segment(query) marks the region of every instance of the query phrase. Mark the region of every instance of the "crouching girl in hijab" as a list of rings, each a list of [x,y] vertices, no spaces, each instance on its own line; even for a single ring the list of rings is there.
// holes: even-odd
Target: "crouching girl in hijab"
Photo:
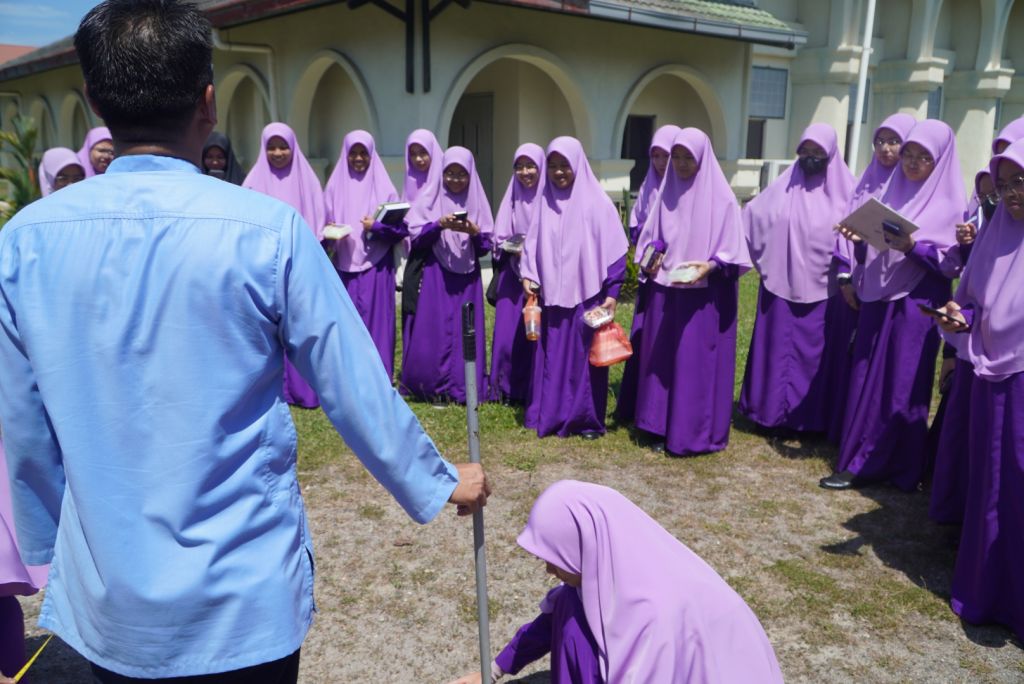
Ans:
[[[492,664],[492,680],[517,671],[550,651],[552,684],[673,684],[783,682],[775,654],[756,616],[733,589],[706,563],[628,499],[613,489],[590,483],[565,480],[553,484],[537,499],[517,543],[547,564],[547,571],[564,582],[546,595],[538,618],[521,628]],[[459,679],[457,684],[480,682],[479,673]]]

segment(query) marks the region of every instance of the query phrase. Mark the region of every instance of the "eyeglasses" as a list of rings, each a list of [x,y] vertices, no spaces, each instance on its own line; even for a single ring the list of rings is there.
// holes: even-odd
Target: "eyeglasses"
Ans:
[[[875,138],[873,142],[875,147],[901,147],[902,141],[898,138],[882,138],[878,137],[880,138]]]
[[[1024,194],[1024,174],[1018,174],[1010,179],[1009,183],[996,182],[996,191],[1000,196],[1005,197],[1012,193],[1019,196]]]
[[[94,147],[93,151],[102,156],[107,156],[114,157],[114,147],[108,147],[104,146],[102,147]]]
[[[923,166],[930,166],[934,165],[935,161],[933,157],[926,154],[920,155],[909,154],[905,152],[900,155],[901,159],[910,164],[920,164]]]
[[[987,201],[991,203],[998,203],[1000,200],[1000,193],[997,191],[991,193],[985,194],[978,194],[978,200],[983,203]]]
[[[455,173],[445,172],[443,176],[444,180],[452,182],[461,181],[465,181],[469,179],[469,176],[467,172]]]

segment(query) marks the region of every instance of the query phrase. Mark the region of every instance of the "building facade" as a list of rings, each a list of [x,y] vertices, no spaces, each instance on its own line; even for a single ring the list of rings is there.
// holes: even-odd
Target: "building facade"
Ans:
[[[442,145],[463,144],[474,150],[484,185],[496,201],[509,176],[515,147],[526,140],[544,144],[557,135],[574,135],[583,142],[605,187],[614,197],[635,186],[646,168],[646,148],[653,129],[668,122],[705,129],[739,196],[756,193],[763,160],[792,159],[801,130],[813,121],[832,123],[846,145],[861,52],[866,0],[499,0],[425,0],[391,4],[384,0],[205,0],[200,2],[217,29],[214,64],[221,130],[229,134],[243,165],[250,166],[258,153],[260,129],[273,119],[290,123],[315,169],[326,177],[338,157],[343,134],[356,127],[369,130],[396,181],[401,178],[404,137],[416,127],[434,129]],[[1024,3],[1011,0],[880,0],[876,14],[860,167],[869,159],[870,130],[894,110],[945,119],[957,133],[965,179],[984,163],[995,128],[1024,112],[1024,91],[1012,65],[1024,66],[1024,47],[1005,40],[1015,27],[1024,28]],[[88,128],[99,123],[82,96],[82,80],[68,39],[0,66],[0,125],[7,129],[14,115],[31,115],[41,126],[40,146],[79,146]]]

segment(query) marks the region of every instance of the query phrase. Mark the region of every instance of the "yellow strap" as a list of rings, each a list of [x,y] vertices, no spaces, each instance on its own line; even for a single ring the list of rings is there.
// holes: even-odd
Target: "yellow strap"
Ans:
[[[19,682],[53,637],[51,633],[37,650],[32,657],[28,660],[24,666],[13,678],[14,682]]]

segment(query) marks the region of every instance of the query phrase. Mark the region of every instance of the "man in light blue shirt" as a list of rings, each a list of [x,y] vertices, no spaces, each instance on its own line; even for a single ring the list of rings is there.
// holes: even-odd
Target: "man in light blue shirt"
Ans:
[[[295,682],[299,649],[314,614],[312,547],[296,476],[296,433],[281,394],[284,353],[316,390],[325,412],[352,450],[414,520],[426,523],[450,500],[466,512],[484,504],[489,490],[479,466],[447,464],[391,384],[359,315],[309,227],[286,204],[199,173],[201,146],[216,123],[209,22],[193,7],[171,0],[108,0],[87,14],[75,38],[91,104],[111,128],[118,157],[104,174],[62,190],[20,212],[0,233],[0,415],[23,559],[30,564],[53,563],[39,621],[91,661],[98,682],[232,673],[230,681]]]

